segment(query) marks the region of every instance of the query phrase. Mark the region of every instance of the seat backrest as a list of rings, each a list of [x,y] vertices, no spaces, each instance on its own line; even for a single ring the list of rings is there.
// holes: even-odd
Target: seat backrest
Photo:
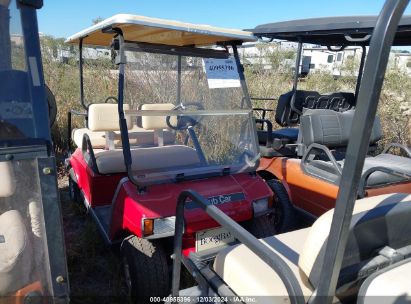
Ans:
[[[6,161],[4,162],[0,162],[0,178],[1,182],[0,191],[0,197],[9,197],[14,194],[16,187],[16,183],[15,178],[14,171],[10,162]]]
[[[336,111],[341,112],[354,108],[356,104],[355,97],[354,93],[348,92],[337,92],[329,95],[329,99],[330,101],[329,105],[329,109]]]
[[[118,106],[117,104],[110,104],[93,104],[89,105],[88,110],[88,128],[92,131],[119,131],[120,129],[119,123]],[[126,115],[127,126],[130,130],[133,126],[133,119]],[[126,111],[130,109],[130,107],[128,104],[124,104],[123,109]]]
[[[167,116],[142,116],[141,119],[141,125],[144,129],[149,130],[163,129],[167,129],[169,128],[166,121]],[[176,107],[174,106],[176,105],[169,103],[164,103],[160,104],[144,104],[141,106],[141,110],[162,111],[169,111]],[[170,118],[170,122],[175,125],[176,120],[176,116],[174,116]]]
[[[299,114],[291,109],[291,102],[293,94],[293,90],[280,96],[278,101],[275,118],[276,121],[279,125],[284,127],[291,126],[298,124],[299,120]],[[302,112],[304,105],[307,99],[317,98],[319,95],[319,93],[315,91],[308,91],[298,90],[295,92],[296,96],[294,105],[296,109]]]
[[[402,248],[411,244],[411,221],[409,220],[411,216],[411,195],[397,193],[377,196],[358,200],[355,204],[354,210],[349,233],[348,242],[343,256],[342,265],[337,287],[341,286],[360,276],[359,271],[362,267],[367,266],[366,262],[378,255],[378,251],[387,246],[396,249]],[[300,255],[298,264],[301,271],[308,279],[314,288],[318,287],[324,258],[327,241],[334,213],[334,208],[327,212],[318,218],[310,229],[303,248]]]
[[[118,108],[118,104],[91,104],[88,108],[88,129],[95,132],[101,131],[105,131],[106,148],[110,150],[114,149],[115,147],[114,141],[115,137],[114,131],[120,131]],[[127,123],[128,130],[132,129],[134,124],[132,119],[129,115],[125,115]],[[123,108],[126,111],[130,109],[130,105],[124,103]]]
[[[141,125],[144,129],[149,130],[154,130],[154,143],[159,146],[164,146],[164,129],[169,129],[167,122],[167,116],[151,116],[147,115],[141,117]],[[176,105],[169,103],[163,103],[161,104],[144,104],[141,106],[141,110],[160,111],[169,111],[174,109]],[[170,124],[176,125],[177,120],[176,116],[170,116]]]
[[[348,144],[350,133],[355,111],[354,110],[350,110],[343,112],[338,112],[328,109],[306,109],[300,119],[300,131],[302,143],[307,147],[313,143],[321,144],[330,148],[346,147]],[[375,144],[379,139],[380,141],[382,135],[380,121],[378,117],[376,117],[372,131],[370,142],[370,144]]]

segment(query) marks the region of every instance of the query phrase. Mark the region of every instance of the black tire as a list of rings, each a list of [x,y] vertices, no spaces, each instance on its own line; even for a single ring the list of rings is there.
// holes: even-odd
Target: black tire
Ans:
[[[274,219],[274,214],[269,214],[261,216],[260,216],[251,220],[247,221],[244,225],[245,230],[246,229],[257,238],[263,238],[275,235],[277,232],[275,228],[274,222],[275,218]]]
[[[121,249],[123,257],[125,271],[126,281],[129,288],[130,295],[135,303],[149,303],[149,297],[164,297],[170,294],[170,275],[167,259],[167,255],[161,243],[157,241],[152,241],[134,236],[130,236],[122,242]]]
[[[277,233],[281,233],[288,232],[296,228],[296,217],[294,208],[289,198],[286,190],[282,184],[279,180],[268,180],[267,183],[273,192],[274,194],[273,200],[274,216],[274,226]]]
[[[69,174],[69,188],[68,186],[70,200],[76,203],[80,203],[81,201],[81,197],[80,190],[76,182],[74,181],[73,180]]]

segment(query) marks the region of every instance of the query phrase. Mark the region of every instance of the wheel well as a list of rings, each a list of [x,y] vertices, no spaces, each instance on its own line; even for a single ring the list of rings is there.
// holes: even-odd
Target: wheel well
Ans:
[[[278,178],[270,172],[269,171],[261,170],[263,171],[258,171],[257,174],[262,178],[265,180],[271,180],[273,179],[278,180]]]

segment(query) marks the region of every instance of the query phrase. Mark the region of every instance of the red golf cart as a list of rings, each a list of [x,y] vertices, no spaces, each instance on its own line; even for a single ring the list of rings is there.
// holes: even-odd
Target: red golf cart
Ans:
[[[188,188],[200,193],[234,220],[241,223],[255,235],[261,237],[274,234],[270,186],[255,173],[259,163],[259,152],[251,105],[237,49],[242,42],[255,40],[249,32],[129,15],[117,15],[68,38],[67,42],[80,44],[81,103],[87,112],[83,113],[72,111],[69,115],[69,124],[73,115],[79,114],[86,118],[87,128],[73,130],[72,137],[77,147],[67,160],[70,174],[70,192],[74,200],[82,200],[95,220],[108,244],[121,243],[121,250],[124,255],[126,275],[132,295],[142,302],[150,296],[164,296],[170,292],[170,270],[177,198],[180,192]],[[94,47],[110,47],[119,71],[111,71],[118,74],[118,97],[108,97],[113,103],[85,103],[83,87],[83,45]],[[185,255],[191,254],[202,261],[207,257],[211,258],[221,247],[236,240],[214,221],[193,202],[186,213],[187,223],[185,229],[183,249]]]

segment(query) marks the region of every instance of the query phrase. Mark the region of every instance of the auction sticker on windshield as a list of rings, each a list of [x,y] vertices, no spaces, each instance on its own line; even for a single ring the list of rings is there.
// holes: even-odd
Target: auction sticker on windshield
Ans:
[[[202,251],[223,246],[231,243],[235,241],[234,236],[230,232],[223,228],[216,228],[214,229],[204,230],[196,233],[196,252]]]
[[[208,83],[209,89],[217,88],[221,88],[240,87],[241,85],[239,75],[236,64],[235,60],[233,58],[221,59],[216,59],[209,58],[203,59],[204,69],[205,67]]]

